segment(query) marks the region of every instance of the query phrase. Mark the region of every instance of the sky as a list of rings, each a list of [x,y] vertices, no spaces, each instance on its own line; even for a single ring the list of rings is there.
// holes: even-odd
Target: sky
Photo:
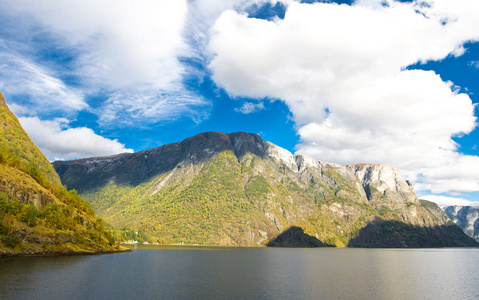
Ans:
[[[257,133],[263,138],[296,154],[307,154],[320,161],[344,164],[369,163],[387,163],[396,166],[405,178],[412,182],[419,197],[444,205],[479,205],[479,133],[477,116],[479,112],[479,0],[358,0],[354,1],[244,0],[69,0],[0,0],[0,89],[10,107],[34,142],[51,161],[135,152],[179,141],[199,133],[209,131]]]

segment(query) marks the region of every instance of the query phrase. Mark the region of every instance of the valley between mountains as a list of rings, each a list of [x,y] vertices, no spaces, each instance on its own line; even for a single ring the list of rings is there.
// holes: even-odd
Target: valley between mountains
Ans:
[[[233,133],[207,132],[170,144],[136,153],[68,161],[55,161],[53,166],[68,189],[74,189],[91,204],[95,211],[109,223],[125,232],[141,232],[144,240],[166,244],[192,244],[205,245],[314,247],[321,246],[344,247],[429,247],[478,246],[476,242],[468,236],[434,203],[418,199],[411,183],[405,180],[395,167],[384,164],[359,164],[346,166],[319,161],[304,155],[293,155],[288,151],[262,139],[259,135],[242,132]]]

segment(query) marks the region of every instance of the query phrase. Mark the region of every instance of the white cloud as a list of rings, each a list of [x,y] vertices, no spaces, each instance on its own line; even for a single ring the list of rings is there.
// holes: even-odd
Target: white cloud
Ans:
[[[30,115],[35,114],[29,108],[15,103],[9,103],[8,105],[10,110],[17,116],[22,115]]]
[[[479,69],[479,61],[471,61],[470,63],[469,61],[469,66],[473,68]]]
[[[298,0],[285,0],[281,1],[271,0],[192,0],[188,2],[188,14],[186,19],[185,32],[188,42],[192,43],[195,51],[189,54],[194,56],[206,63],[211,60],[212,53],[208,51],[208,43],[210,42],[211,34],[211,28],[215,23],[219,16],[225,11],[230,10],[239,12],[252,11],[256,9],[261,8],[266,4],[270,4],[274,7],[279,1],[286,7]]]
[[[129,89],[146,83],[151,84],[158,88],[165,88],[180,78],[183,69],[177,58],[185,50],[185,45],[181,35],[187,10],[186,0],[139,1],[127,0],[122,1],[108,0],[101,1],[83,0],[64,1],[58,0],[43,1],[31,0],[22,0],[2,5],[4,9],[8,8],[12,14],[16,13],[22,16],[30,16],[34,25],[39,25],[54,38],[62,47],[70,47],[76,51],[78,56],[77,65],[85,79],[105,88],[118,89]]]
[[[63,97],[58,91],[63,91],[66,87],[58,87],[52,91],[46,83],[59,86],[61,82],[57,78],[66,72],[68,76],[74,76],[79,89],[88,96],[108,98],[102,104],[96,103],[94,112],[99,114],[102,122],[109,120],[119,123],[133,124],[171,120],[182,114],[188,115],[197,120],[203,118],[202,113],[196,114],[195,109],[204,106],[207,101],[194,93],[187,90],[182,81],[185,75],[192,72],[180,62],[180,57],[194,55],[193,49],[185,42],[184,33],[188,9],[186,0],[149,0],[141,1],[127,0],[121,1],[111,0],[97,1],[91,0],[51,1],[21,0],[12,2],[0,1],[0,13],[18,22],[18,26],[12,28],[9,43],[15,43],[18,50],[9,61],[38,59],[34,42],[27,45],[26,41],[47,39],[50,48],[45,53],[59,50],[72,57],[67,66],[72,70],[65,70],[63,65],[55,65],[55,59],[48,62],[48,67],[57,71],[56,77],[52,76],[41,80],[51,80],[33,90],[11,81],[14,76],[20,82],[23,74],[5,75],[5,85],[13,92],[30,94],[32,99],[43,99],[42,94]],[[37,73],[38,77],[48,73],[46,68]],[[14,41],[16,35],[21,35],[22,39]],[[45,46],[40,41],[38,45]]]
[[[98,112],[100,117],[99,122],[104,126],[114,126],[118,127],[132,125],[139,126],[143,126],[149,123],[162,123],[172,121],[181,117],[190,117],[194,122],[199,123],[208,117],[208,110],[210,103],[201,97],[199,97],[193,93],[185,90],[171,90],[160,92],[146,91],[136,94],[125,94],[121,92],[114,93],[106,100],[105,105]]]
[[[444,81],[432,71],[404,70],[409,65],[430,60],[440,60],[450,55],[462,55],[464,42],[479,40],[479,2],[474,0],[455,1],[433,0],[422,6],[423,1],[404,3],[389,1],[387,6],[382,5],[383,1],[357,1],[355,6],[320,3],[310,5],[295,3],[290,5],[283,20],[269,21],[254,19],[230,10],[223,13],[214,25],[214,34],[208,47],[214,56],[210,66],[215,82],[233,96],[245,96],[259,99],[266,97],[282,99],[289,107],[294,117],[301,140],[296,151],[311,155],[320,160],[342,163],[375,162],[386,162],[397,166],[420,189],[441,192],[456,192],[479,191],[479,157],[459,154],[452,137],[470,133],[476,126],[473,103],[467,94],[459,94],[452,83]]]
[[[20,57],[7,52],[0,53],[0,89],[6,94],[12,95],[27,96],[29,104],[34,107],[37,112],[53,111],[74,112],[84,109],[88,107],[81,92],[66,86],[65,83],[57,78],[46,69],[41,66]]]
[[[466,206],[479,205],[479,203],[466,200],[466,199],[450,197],[445,196],[431,195],[424,195],[426,196],[421,196],[420,199],[428,200],[429,201],[434,202],[440,206],[440,207],[449,206],[455,206],[453,205],[460,206]]]
[[[103,126],[132,125],[170,121],[185,115],[199,121],[205,118],[204,110],[208,111],[209,101],[196,92],[189,90],[184,83],[185,77],[202,79],[205,74],[202,70],[181,62],[180,58],[193,58],[200,62],[209,59],[205,47],[209,40],[209,29],[219,15],[226,9],[244,10],[252,5],[271,2],[267,0],[150,0],[138,1],[130,0],[116,1],[74,0],[70,1],[54,0],[20,0],[16,1],[0,1],[0,21],[5,40],[0,40],[0,45],[9,43],[6,49],[14,48],[6,62],[9,66],[2,77],[7,94],[29,96],[34,105],[47,99],[53,103],[57,99],[63,99],[64,103],[56,103],[55,109],[72,110],[66,103],[73,103],[75,95],[93,102],[94,110]],[[27,61],[37,67],[36,80],[31,74],[13,66],[16,61]],[[46,82],[31,89],[21,84],[25,77],[34,78],[25,82],[37,83],[48,80],[50,84],[57,84],[52,90]],[[58,51],[67,57],[68,63],[56,62],[56,58],[47,56]],[[72,78],[77,89],[68,88],[61,80],[62,76]],[[100,98],[107,99],[99,105],[96,101]],[[16,74],[9,74],[10,70],[16,70]]]
[[[125,148],[124,145],[115,140],[105,138],[95,133],[92,129],[84,127],[70,128],[68,126],[69,121],[65,119],[56,119],[51,121],[41,120],[36,117],[21,117],[19,121],[32,140],[50,161],[58,160],[110,155],[115,154],[129,152],[134,150]]]
[[[238,112],[245,114],[249,114],[252,113],[265,109],[264,105],[262,102],[258,103],[245,102],[240,108],[236,108],[234,109],[237,113]]]

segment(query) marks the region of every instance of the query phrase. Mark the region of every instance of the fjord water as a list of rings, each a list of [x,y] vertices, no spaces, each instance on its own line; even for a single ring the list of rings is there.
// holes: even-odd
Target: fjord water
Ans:
[[[59,257],[21,257],[0,259],[0,299],[479,299],[479,249],[342,249],[242,248],[199,247],[134,246],[132,253],[122,253],[106,255]]]

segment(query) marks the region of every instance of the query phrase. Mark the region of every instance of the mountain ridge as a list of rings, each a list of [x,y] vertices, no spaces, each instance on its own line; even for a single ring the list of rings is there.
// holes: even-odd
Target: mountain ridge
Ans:
[[[322,244],[344,246],[353,240],[352,246],[368,246],[368,239],[354,238],[361,235],[361,231],[369,224],[380,224],[385,221],[397,221],[407,225],[402,230],[407,235],[434,235],[436,240],[430,240],[432,246],[475,244],[459,234],[454,242],[440,237],[448,224],[434,215],[421,204],[411,184],[404,179],[395,167],[385,164],[361,164],[344,166],[332,163],[322,162],[305,155],[294,155],[289,151],[262,139],[259,135],[242,132],[231,133],[205,132],[181,141],[130,154],[53,163],[64,184],[79,191],[107,221],[121,228],[126,227],[147,232],[164,243],[181,243],[255,246],[264,245],[292,227],[319,240]],[[399,241],[394,241],[394,245],[427,245],[404,238]],[[381,230],[397,230],[398,224],[390,223],[387,228],[377,227]],[[420,226],[419,230],[407,226]]]

